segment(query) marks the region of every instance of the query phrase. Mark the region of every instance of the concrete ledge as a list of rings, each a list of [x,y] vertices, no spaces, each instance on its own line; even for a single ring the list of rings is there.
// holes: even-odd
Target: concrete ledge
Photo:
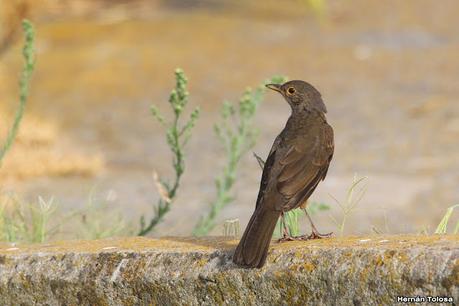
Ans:
[[[457,304],[459,293],[459,236],[372,236],[285,243],[281,244],[273,243],[267,264],[263,269],[255,270],[240,269],[231,263],[231,255],[237,242],[218,238],[195,239],[187,238],[166,238],[160,239],[132,238],[115,240],[58,242],[45,245],[19,246],[0,245],[0,296],[2,305],[217,305],[225,304],[238,305],[310,305],[314,304],[341,305],[383,305],[396,304],[396,296],[452,296]]]

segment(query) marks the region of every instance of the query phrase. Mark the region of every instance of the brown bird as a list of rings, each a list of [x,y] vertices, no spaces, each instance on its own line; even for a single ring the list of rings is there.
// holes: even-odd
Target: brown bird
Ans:
[[[300,80],[293,80],[282,85],[268,84],[267,87],[280,93],[290,105],[292,111],[284,129],[276,138],[264,166],[255,210],[235,251],[232,261],[240,266],[261,268],[265,263],[272,235],[279,217],[289,210],[304,206],[306,202],[318,185],[326,176],[334,150],[334,144],[333,129],[327,122],[325,115],[327,111],[320,94],[312,85]],[[311,239],[329,236],[318,233],[308,214],[307,216],[312,226],[312,234],[301,239]],[[284,240],[291,240],[284,226]]]

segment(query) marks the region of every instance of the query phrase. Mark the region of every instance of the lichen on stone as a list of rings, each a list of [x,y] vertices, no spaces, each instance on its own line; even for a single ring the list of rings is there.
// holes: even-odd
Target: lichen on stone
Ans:
[[[302,242],[272,243],[266,266],[261,269],[245,269],[232,264],[231,255],[238,241],[215,237],[197,239],[172,237],[160,239],[136,238],[55,242],[43,245],[0,245],[0,295],[5,305],[36,304],[61,305],[271,305],[342,304],[382,305],[393,304],[397,295],[412,296],[416,295],[453,296],[457,299],[459,295],[459,236],[408,236],[404,235],[336,238]]]

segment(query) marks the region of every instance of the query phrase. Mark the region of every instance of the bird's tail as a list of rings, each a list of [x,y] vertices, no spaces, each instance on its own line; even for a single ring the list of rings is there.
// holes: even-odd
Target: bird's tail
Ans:
[[[252,268],[256,267],[261,268],[265,263],[271,239],[278,219],[280,215],[279,211],[268,210],[261,207],[255,210],[237,247],[233,256],[233,262],[239,265]]]

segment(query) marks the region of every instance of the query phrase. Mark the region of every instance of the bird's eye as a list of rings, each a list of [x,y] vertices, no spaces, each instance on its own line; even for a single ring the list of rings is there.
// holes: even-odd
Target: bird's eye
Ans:
[[[290,94],[294,94],[296,90],[294,89],[296,88],[290,87],[289,87],[287,91],[289,95]]]

